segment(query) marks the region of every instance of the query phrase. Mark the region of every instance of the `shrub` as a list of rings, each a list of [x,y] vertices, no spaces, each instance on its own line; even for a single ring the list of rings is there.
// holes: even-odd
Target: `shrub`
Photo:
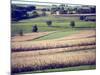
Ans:
[[[34,17],[38,17],[40,15],[35,11],[32,12],[33,16]]]
[[[75,23],[76,22],[72,21],[71,20],[70,25],[72,28],[75,27]]]
[[[52,21],[50,20],[45,22],[48,23],[46,24],[50,27],[52,25]]]
[[[44,8],[40,10],[42,11],[41,17],[42,16],[46,16],[46,9]]]
[[[80,20],[84,20],[86,17],[87,16],[80,16]]]
[[[19,33],[20,36],[23,36],[23,30],[20,30]]]
[[[32,32],[37,32],[38,30],[38,29],[37,25],[36,25],[32,27]]]
[[[97,20],[93,17],[87,17],[86,16],[85,21],[90,21],[95,22]]]
[[[41,13],[42,16],[46,16],[46,11],[42,11],[42,15]]]

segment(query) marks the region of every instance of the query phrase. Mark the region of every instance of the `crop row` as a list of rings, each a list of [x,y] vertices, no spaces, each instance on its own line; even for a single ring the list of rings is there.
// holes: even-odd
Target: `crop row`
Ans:
[[[61,48],[50,49],[44,50],[30,51],[26,51],[18,52],[14,52],[12,53],[12,57],[17,58],[26,57],[27,56],[28,57],[40,55],[44,55],[48,54],[48,55],[56,53],[66,52],[75,51],[80,51],[84,50],[84,51],[88,49],[95,49],[96,47],[96,45],[89,45],[85,46],[77,46],[73,47]]]
[[[27,42],[29,41],[25,42],[13,42],[12,45],[12,51],[23,51],[36,50],[48,49],[57,48],[71,47],[76,46],[82,46],[91,45],[95,45],[96,40],[95,40],[94,36],[93,38],[85,38],[81,39],[69,40],[55,41],[57,40],[53,41],[55,40],[48,40],[38,41],[32,42],[34,41]]]
[[[80,51],[70,52],[65,52],[50,54],[42,55],[30,56],[28,57],[27,55],[23,57],[14,57],[14,54],[12,57],[12,62],[11,60],[12,64],[12,73],[16,73],[23,72],[31,71],[42,70],[47,69],[60,68],[73,66],[86,65],[91,65],[96,63],[96,59],[95,50],[93,49],[89,50],[87,50],[83,51],[85,50]]]

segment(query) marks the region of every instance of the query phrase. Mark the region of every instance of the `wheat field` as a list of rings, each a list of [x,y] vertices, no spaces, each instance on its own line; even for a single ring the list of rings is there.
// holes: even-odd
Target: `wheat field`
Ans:
[[[87,50],[83,51],[85,50],[81,51],[73,52],[64,52],[51,54],[35,55],[34,57],[34,54],[29,55],[28,53],[28,55],[26,54],[21,55],[20,57],[18,56],[12,57],[12,71],[15,72],[31,71],[31,70],[35,71],[33,70],[40,70],[53,68],[66,67],[74,66],[83,65],[88,65],[95,64],[96,59],[95,50],[89,50],[91,51]]]
[[[35,50],[47,49],[56,48],[69,47],[76,46],[89,45],[94,45],[95,44],[95,40],[97,40],[93,37],[94,38],[86,38],[82,39],[70,40],[57,41],[55,40],[56,41],[52,40],[48,40],[40,41],[32,42],[34,41],[26,42],[18,42],[12,43],[12,51],[22,51]]]
[[[12,73],[18,73],[22,72],[33,71],[49,69],[61,68],[74,66],[87,65],[95,65],[96,63],[96,44],[95,31],[89,30],[91,31],[87,30],[89,31],[80,32],[77,34],[75,34],[61,38],[57,39],[48,40],[32,41],[26,41],[26,40],[18,42],[20,41],[17,40],[13,41],[11,45],[12,51],[11,56],[12,58],[11,63]]]

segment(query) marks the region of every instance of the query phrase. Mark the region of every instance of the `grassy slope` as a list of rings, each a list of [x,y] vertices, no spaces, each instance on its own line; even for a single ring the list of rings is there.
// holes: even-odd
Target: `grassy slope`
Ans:
[[[23,29],[24,33],[28,32],[32,32],[32,26],[36,24],[37,24],[38,28],[38,31],[41,31],[39,32],[44,31],[53,31],[68,30],[72,30],[72,29],[69,25],[70,21],[73,20],[74,20],[76,24],[76,28],[73,28],[76,30],[90,28],[95,28],[95,24],[96,26],[95,22],[89,22],[81,21],[77,18],[79,17],[59,17],[49,16],[45,16],[47,17],[42,17],[30,19],[23,20],[19,22],[14,23],[13,22],[11,26],[12,28],[12,35],[17,34],[18,34],[19,30],[22,29]],[[53,22],[52,27],[49,27],[47,26],[45,21],[47,20],[52,20]]]
[[[81,66],[71,67],[65,68],[53,69],[43,70],[37,71],[25,72],[19,73],[22,74],[26,74],[39,73],[45,73],[52,72],[56,72],[69,71],[76,71],[85,70],[89,70],[96,69],[96,65],[84,65],[86,66]]]
[[[73,34],[79,32],[76,30],[69,30],[67,31],[58,31],[54,33],[50,34],[46,36],[41,37],[37,39],[34,40],[42,40],[55,39],[59,38]]]

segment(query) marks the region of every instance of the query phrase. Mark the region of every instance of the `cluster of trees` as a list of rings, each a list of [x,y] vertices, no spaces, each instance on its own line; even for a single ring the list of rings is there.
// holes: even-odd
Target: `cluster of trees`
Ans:
[[[80,8],[77,8],[76,12],[80,14],[80,13],[84,14],[85,13],[96,13],[96,7],[95,6],[93,7],[94,6],[90,7],[86,6],[85,8],[84,6]]]
[[[12,21],[18,21],[22,19],[33,17],[37,17],[38,15],[38,13],[36,11],[36,7],[34,6],[29,5],[31,6],[20,6],[12,4],[11,7],[11,15]]]
[[[47,15],[46,12],[47,11],[44,7],[42,10],[41,8],[42,13],[41,16],[46,16]]]
[[[32,28],[32,32],[38,32],[38,28],[37,25],[33,25]],[[24,30],[22,28],[20,31],[19,29],[19,34],[20,36],[24,36]]]
[[[80,16],[80,20],[86,21],[90,21],[95,22],[96,21],[96,17],[94,16]]]
[[[58,6],[56,5],[52,5],[51,10],[51,14],[56,14],[57,10],[59,13],[60,14],[65,14],[70,13],[71,14],[75,13],[79,14],[92,13],[96,13],[96,6],[81,6],[73,7],[66,5],[63,4]]]
[[[51,14],[56,14],[56,13],[58,10],[60,14],[66,14],[67,12],[67,6],[63,5],[58,6],[56,5],[52,5],[51,10]]]

